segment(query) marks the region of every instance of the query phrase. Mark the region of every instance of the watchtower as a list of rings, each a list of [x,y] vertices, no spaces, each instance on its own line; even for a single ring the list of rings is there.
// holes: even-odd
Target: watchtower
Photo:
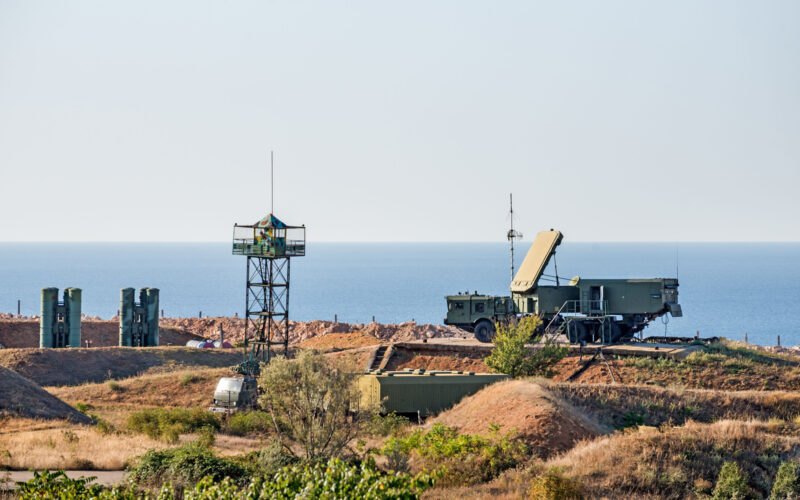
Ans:
[[[289,226],[270,213],[252,225],[234,225],[232,254],[247,256],[245,347],[252,342],[255,357],[269,362],[273,345],[283,345],[283,354],[288,353],[289,325],[289,305],[290,259],[294,257],[301,257],[305,255],[305,226]]]

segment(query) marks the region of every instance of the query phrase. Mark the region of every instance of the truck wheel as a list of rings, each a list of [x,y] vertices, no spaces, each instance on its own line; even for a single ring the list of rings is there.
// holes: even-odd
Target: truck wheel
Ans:
[[[491,343],[495,335],[495,328],[493,324],[487,320],[480,320],[476,325],[474,329],[475,338],[480,342],[485,343]]]

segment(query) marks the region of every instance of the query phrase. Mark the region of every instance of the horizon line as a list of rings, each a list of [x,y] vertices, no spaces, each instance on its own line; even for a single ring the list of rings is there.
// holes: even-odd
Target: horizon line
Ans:
[[[209,240],[0,240],[0,244],[116,244],[120,243],[141,244],[229,244],[231,241]],[[671,244],[703,244],[726,243],[749,244],[793,244],[800,243],[800,240],[570,240],[570,243],[618,243]],[[318,240],[311,243],[340,244],[475,244],[509,244],[505,241],[481,240],[416,240],[412,241],[404,240]],[[534,240],[521,240],[516,243],[532,243]]]

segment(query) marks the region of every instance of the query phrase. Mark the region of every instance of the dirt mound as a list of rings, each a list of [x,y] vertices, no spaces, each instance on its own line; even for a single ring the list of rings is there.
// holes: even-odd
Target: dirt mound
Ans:
[[[191,366],[218,367],[228,367],[240,362],[242,355],[241,350],[227,349],[201,349],[181,347],[154,347],[148,348],[105,347],[85,349],[0,349],[0,366],[4,366],[30,379],[43,386],[55,386],[74,385],[90,382],[100,382],[110,379],[126,378],[148,371],[170,371]]]
[[[33,418],[56,419],[67,419],[76,423],[91,423],[90,418],[44,390],[34,382],[4,367],[0,367],[0,415],[12,415]]]
[[[579,441],[595,437],[609,431],[552,394],[537,383],[520,380],[512,380],[494,384],[463,400],[452,408],[429,420],[429,424],[439,422],[459,428],[461,432],[486,434],[492,424],[500,425],[501,432],[508,432],[515,429],[521,439],[529,443],[538,455],[545,458],[570,449]]]
[[[0,343],[7,348],[39,348],[40,330],[40,324],[38,318],[32,317],[17,317],[13,318],[0,318]],[[92,347],[110,347],[119,345],[119,319],[103,320],[84,317],[81,323],[81,340],[85,348],[87,339]],[[183,346],[190,340],[198,340],[199,337],[187,331],[168,325],[163,325],[159,323],[159,343],[164,346],[175,345]]]
[[[356,332],[340,334],[341,333],[333,333],[312,337],[300,343],[298,347],[309,349],[315,349],[323,351],[338,350],[375,345],[380,343],[379,339],[364,332],[356,331]]]

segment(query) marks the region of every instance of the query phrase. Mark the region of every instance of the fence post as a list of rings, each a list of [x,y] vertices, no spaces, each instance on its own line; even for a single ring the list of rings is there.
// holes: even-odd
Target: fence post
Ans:
[[[22,300],[18,299],[17,304],[17,315],[20,315],[21,313],[21,301]]]
[[[749,333],[745,332],[745,343],[748,344],[748,334]]]
[[[780,335],[778,335],[777,338],[777,346],[779,347],[781,346],[780,339]]]
[[[338,322],[338,316],[336,313],[334,316],[334,322]]]

